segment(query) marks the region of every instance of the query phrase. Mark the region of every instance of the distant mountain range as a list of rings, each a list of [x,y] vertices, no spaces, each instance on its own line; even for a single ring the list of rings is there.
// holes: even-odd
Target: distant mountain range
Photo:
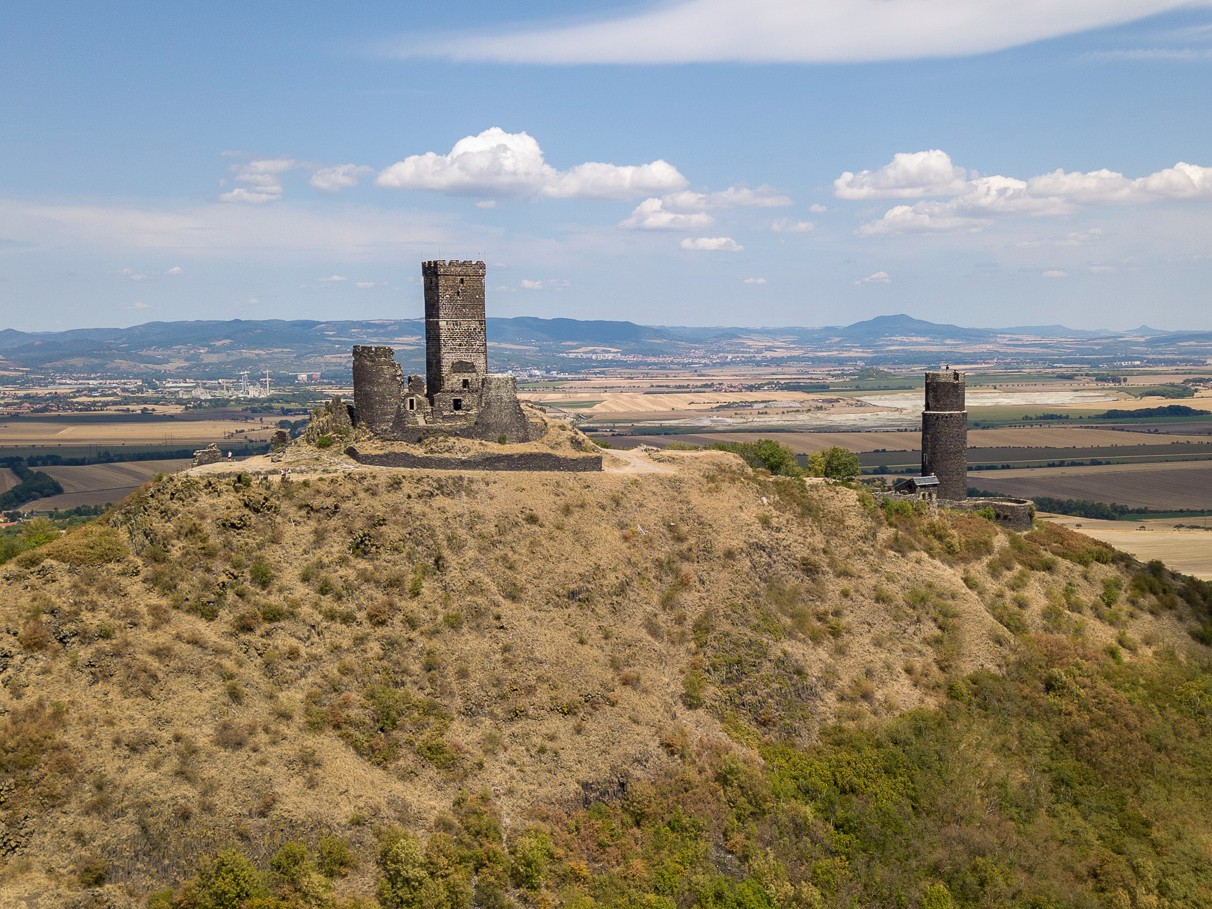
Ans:
[[[793,363],[797,357],[786,349],[800,347],[819,364],[822,351],[894,365],[938,360],[939,350],[994,353],[1007,358],[1085,363],[1121,359],[1169,361],[1212,353],[1212,332],[1165,332],[1145,326],[1125,332],[1072,329],[1058,325],[986,329],[934,323],[901,314],[876,317],[846,326],[741,328],[721,327],[645,326],[628,321],[489,317],[487,327],[495,367],[512,369],[555,368],[573,371],[604,359],[668,358],[707,359],[718,356],[735,363],[749,358],[766,364]],[[11,368],[68,373],[229,375],[239,369],[336,374],[347,369],[352,344],[384,344],[396,347],[405,370],[423,370],[423,319],[354,321],[258,320],[151,322],[126,328],[86,328],[57,332],[0,331],[0,361]]]

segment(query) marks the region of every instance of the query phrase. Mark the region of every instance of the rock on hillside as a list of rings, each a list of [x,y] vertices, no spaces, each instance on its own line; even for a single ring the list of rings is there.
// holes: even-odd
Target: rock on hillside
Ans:
[[[111,906],[142,905],[149,891],[190,877],[200,858],[233,843],[260,862],[287,840],[343,839],[363,862],[337,884],[339,894],[374,894],[376,830],[392,824],[421,834],[468,792],[492,800],[507,834],[544,815],[621,797],[638,783],[675,774],[687,754],[707,749],[755,760],[759,743],[809,744],[825,723],[888,716],[943,700],[952,681],[979,668],[999,672],[1032,630],[1080,637],[1094,647],[1201,649],[1184,630],[1185,608],[1129,586],[1133,566],[1103,545],[1057,528],[1009,536],[979,516],[880,508],[863,492],[824,483],[759,475],[725,453],[639,454],[601,474],[468,473],[367,468],[328,453],[286,476],[266,461],[263,472],[218,465],[151,482],[105,518],[0,567],[0,694],[4,771],[0,847],[9,861],[0,886],[6,904],[40,895],[51,906],[103,891]]]

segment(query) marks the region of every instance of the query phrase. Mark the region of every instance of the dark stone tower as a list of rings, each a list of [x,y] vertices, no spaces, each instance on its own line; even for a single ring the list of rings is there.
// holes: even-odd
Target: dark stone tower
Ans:
[[[393,430],[402,393],[403,375],[390,346],[357,346],[353,347],[353,367],[354,405],[359,423],[375,434],[386,435]]]
[[[967,415],[965,401],[965,375],[957,371],[942,372],[926,372],[925,377],[925,409],[922,415],[922,476],[933,474],[939,479],[939,499],[957,501],[966,499],[966,484]]]
[[[481,261],[432,260],[421,263],[424,283],[426,342],[427,396],[437,418],[475,410],[478,403],[482,384],[487,372],[487,354],[485,312],[485,263]]]

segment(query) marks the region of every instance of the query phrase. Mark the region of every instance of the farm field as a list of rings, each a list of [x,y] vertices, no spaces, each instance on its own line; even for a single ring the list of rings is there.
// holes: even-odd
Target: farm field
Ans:
[[[52,453],[56,448],[89,446],[114,447],[149,445],[160,445],[182,447],[193,445],[200,447],[212,442],[220,442],[236,433],[239,437],[259,440],[268,439],[276,427],[277,417],[273,415],[258,416],[251,419],[219,419],[201,420],[167,419],[148,420],[94,419],[72,415],[59,418],[20,418],[0,420],[0,453],[9,448],[41,447]]]
[[[1162,510],[1185,509],[1212,510],[1212,460],[1175,463],[1111,465],[969,472],[968,485],[1003,495],[1028,498],[1047,496],[1065,499],[1081,499]]]
[[[16,476],[8,468],[0,468],[0,493],[6,492],[19,482]]]
[[[190,466],[191,460],[174,459],[79,466],[51,466],[40,468],[60,483],[65,491],[61,494],[37,500],[22,507],[39,511],[71,508],[82,505],[99,505],[120,500],[158,474],[176,472]]]
[[[1115,429],[1058,427],[1028,427],[968,430],[969,447],[975,449],[1042,449],[1057,450],[1057,457],[1088,457],[1097,455],[1061,454],[1066,449],[1095,450],[1114,447],[1126,449],[1123,454],[1132,454],[1135,449],[1166,450],[1173,443],[1190,443],[1194,446],[1206,446],[1212,456],[1212,439],[1198,434],[1167,434],[1164,440],[1158,440],[1154,434]],[[768,432],[769,436],[799,453],[807,453],[835,446],[843,447],[856,452],[920,452],[920,427],[907,430],[886,432]],[[612,444],[627,446],[644,442],[661,445],[673,440],[699,445],[731,441],[752,441],[762,432],[712,432],[708,431],[665,436],[625,435],[611,438]]]
[[[1174,527],[1175,523],[1198,524],[1209,526],[1210,518],[1189,518],[1179,521],[1165,520],[1134,522],[1093,520],[1084,518],[1054,515],[1040,515],[1052,522],[1073,528],[1131,554],[1142,561],[1159,559],[1172,569],[1206,580],[1212,580],[1212,529],[1202,530]]]

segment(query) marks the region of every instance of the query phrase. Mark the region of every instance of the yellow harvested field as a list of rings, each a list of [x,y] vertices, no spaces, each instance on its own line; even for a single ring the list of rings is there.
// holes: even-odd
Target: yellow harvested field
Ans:
[[[220,442],[239,429],[241,437],[257,440],[267,439],[276,427],[276,415],[250,420],[192,420],[145,422],[106,422],[74,421],[70,419],[42,419],[20,418],[0,421],[0,448],[37,445],[52,448],[57,445],[130,445],[165,444],[185,446]]]
[[[1127,552],[1144,561],[1159,559],[1172,569],[1206,580],[1212,580],[1212,529],[1206,530],[1175,528],[1174,523],[1205,524],[1212,520],[1207,518],[1191,518],[1180,521],[1157,521],[1129,522],[1094,520],[1076,517],[1047,515],[1047,520],[1072,528]]]
[[[8,468],[0,468],[0,493],[6,492],[19,482],[16,476]]]
[[[1155,397],[1137,398],[1128,398],[1111,404],[1094,402],[1082,402],[1065,405],[1063,409],[1068,410],[1104,410],[1109,407],[1121,410],[1138,410],[1174,404],[1189,406],[1198,409],[1212,409],[1212,390],[1200,389],[1193,398],[1187,398],[1174,400]],[[1156,384],[1151,382],[1144,384]]]

